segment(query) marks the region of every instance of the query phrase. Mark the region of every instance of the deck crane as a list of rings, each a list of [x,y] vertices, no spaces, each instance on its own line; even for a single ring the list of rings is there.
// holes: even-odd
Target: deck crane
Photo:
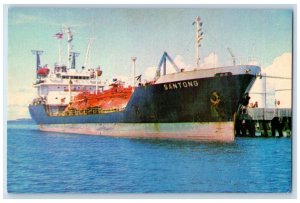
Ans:
[[[233,64],[234,67],[236,64],[236,59],[233,53],[229,47],[227,49],[232,58]]]
[[[156,71],[156,78],[160,77],[161,69],[162,64],[163,66],[163,75],[166,75],[166,64],[167,58],[168,60],[172,65],[174,69],[175,69],[177,73],[181,71],[180,70],[176,64],[175,64],[173,60],[167,53],[168,52],[164,52],[164,53],[159,63],[158,67]]]

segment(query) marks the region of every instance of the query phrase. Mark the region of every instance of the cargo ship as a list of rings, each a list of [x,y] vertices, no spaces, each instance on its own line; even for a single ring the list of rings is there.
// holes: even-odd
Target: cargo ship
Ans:
[[[46,66],[40,66],[40,57],[41,51],[36,50],[32,51],[36,56],[36,80],[34,84],[38,95],[29,106],[29,112],[34,121],[38,124],[41,131],[84,134],[133,138],[148,138],[177,139],[199,141],[211,141],[230,142],[234,141],[234,128],[235,118],[241,109],[249,100],[248,93],[255,80],[260,73],[260,67],[255,65],[234,65],[207,69],[199,67],[200,63],[199,50],[203,36],[201,19],[197,17],[193,24],[196,28],[196,49],[196,65],[194,69],[189,71],[177,66],[167,52],[164,52],[152,81],[142,82],[141,76],[135,76],[135,66],[136,58],[132,57],[132,81],[130,85],[117,78],[113,79],[111,83],[105,84],[101,79],[104,72],[100,67],[92,69],[82,66],[81,70],[76,70],[76,58],[78,54],[72,51],[71,42],[73,38],[70,28],[66,28],[64,32],[56,34],[61,41],[63,33],[67,35],[68,49],[68,65],[56,64],[53,70]],[[167,60],[173,65],[175,73],[167,74]]]

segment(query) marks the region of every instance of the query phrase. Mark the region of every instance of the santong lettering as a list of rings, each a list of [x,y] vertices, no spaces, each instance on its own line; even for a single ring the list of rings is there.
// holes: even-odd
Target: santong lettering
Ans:
[[[192,80],[194,81],[179,82],[171,83],[167,83],[163,85],[165,90],[167,91],[168,90],[172,90],[184,88],[197,87],[198,85],[198,81],[196,80]]]

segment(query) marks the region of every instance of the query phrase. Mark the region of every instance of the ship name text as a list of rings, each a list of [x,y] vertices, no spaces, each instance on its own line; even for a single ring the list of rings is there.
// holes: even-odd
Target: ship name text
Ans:
[[[181,82],[167,83],[162,86],[164,86],[164,90],[172,90],[184,88],[197,87],[198,85],[198,81],[196,80],[191,81]]]

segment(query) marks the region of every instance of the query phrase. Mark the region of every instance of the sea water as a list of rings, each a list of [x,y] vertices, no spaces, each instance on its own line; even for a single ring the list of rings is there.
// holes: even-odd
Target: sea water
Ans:
[[[291,148],[292,138],[237,138],[234,143],[229,144],[215,143],[200,143],[188,141],[161,140],[155,139],[129,139],[87,135],[41,132],[32,121],[9,121],[7,125],[7,192],[12,193],[189,193],[222,192],[286,193],[291,191],[292,167]]]

